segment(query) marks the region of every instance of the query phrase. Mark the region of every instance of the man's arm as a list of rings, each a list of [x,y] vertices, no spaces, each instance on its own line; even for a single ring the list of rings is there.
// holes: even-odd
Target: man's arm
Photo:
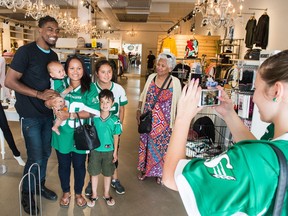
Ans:
[[[31,97],[35,97],[42,100],[47,100],[60,95],[52,89],[47,89],[42,92],[35,89],[33,89],[22,83],[20,80],[22,76],[22,74],[11,68],[9,68],[7,72],[5,82],[5,86],[21,94],[26,95]]]

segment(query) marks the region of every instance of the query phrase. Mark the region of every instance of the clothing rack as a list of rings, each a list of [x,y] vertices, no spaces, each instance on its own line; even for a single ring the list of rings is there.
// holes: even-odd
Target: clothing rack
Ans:
[[[249,8],[249,10],[262,10],[266,12],[267,12],[268,8]],[[242,12],[242,14],[243,14],[243,13]]]
[[[195,61],[200,61],[203,59],[201,58],[176,58],[176,62],[178,60],[182,60],[183,61],[187,60],[192,61],[190,60]]]
[[[255,12],[251,13],[245,12],[240,13],[243,15],[250,15],[255,16]]]

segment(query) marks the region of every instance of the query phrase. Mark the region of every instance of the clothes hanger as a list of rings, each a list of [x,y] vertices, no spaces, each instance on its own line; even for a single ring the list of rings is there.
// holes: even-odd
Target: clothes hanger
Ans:
[[[195,40],[196,39],[194,35],[196,34],[194,33],[193,32],[192,37],[190,40]]]

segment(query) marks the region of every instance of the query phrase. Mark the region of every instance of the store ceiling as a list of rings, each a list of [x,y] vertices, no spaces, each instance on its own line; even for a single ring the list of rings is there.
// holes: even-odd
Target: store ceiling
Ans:
[[[183,17],[193,10],[195,0],[88,0],[88,2],[95,7],[99,7],[102,12],[91,14],[92,20],[102,20],[104,19],[108,21],[114,29],[129,29],[133,28],[137,30],[151,30],[157,28],[157,26],[166,30],[177,22]],[[0,7],[0,16],[16,20],[31,22],[36,21],[29,17],[25,17],[25,10],[18,10],[14,13],[6,8]],[[74,0],[43,0],[46,5],[57,3],[61,9],[70,10],[74,11],[74,14],[77,14],[77,2]]]
[[[109,21],[111,22],[112,26],[118,27],[119,26],[123,29],[127,29],[132,28],[142,30],[147,30],[156,29],[162,28],[168,30],[168,28],[172,26],[192,11],[194,7],[195,0],[99,0],[95,2]]]

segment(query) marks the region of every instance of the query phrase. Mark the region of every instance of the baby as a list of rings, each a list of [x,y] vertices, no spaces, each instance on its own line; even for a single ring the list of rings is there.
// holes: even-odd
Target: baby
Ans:
[[[53,107],[53,111],[60,111],[58,110],[67,111],[68,109],[66,105],[65,107],[65,102],[64,98],[69,92],[73,90],[74,89],[70,86],[67,88],[65,88],[64,78],[66,75],[65,71],[62,64],[60,62],[56,61],[52,61],[47,65],[47,69],[51,78],[51,88],[60,93],[61,97],[59,97],[58,102],[58,107]],[[54,124],[52,128],[53,131],[60,135],[59,129],[57,128],[61,125],[62,121],[61,119],[56,118]]]

